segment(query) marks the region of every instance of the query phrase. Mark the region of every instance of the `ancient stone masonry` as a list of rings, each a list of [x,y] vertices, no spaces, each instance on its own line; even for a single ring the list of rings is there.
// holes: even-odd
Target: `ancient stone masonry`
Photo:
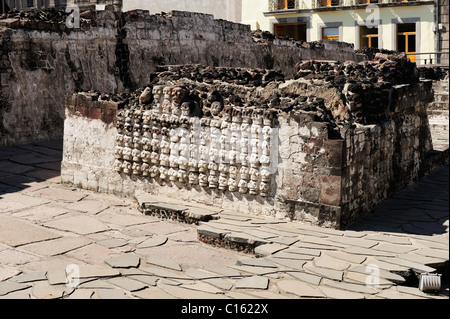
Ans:
[[[88,10],[80,14],[80,29],[70,28],[65,24],[68,13],[54,10],[6,13],[0,17],[0,101],[9,101],[0,105],[0,146],[33,140],[59,137],[63,135],[64,100],[73,93],[95,90],[111,94],[119,94],[149,85],[153,80],[151,76],[159,65],[188,64],[199,64],[215,66],[278,69],[287,75],[293,75],[295,63],[301,59],[356,60],[365,56],[355,54],[352,46],[344,43],[302,43],[274,37],[267,39],[251,32],[248,26],[215,19],[212,15],[176,11],[165,14],[151,15],[146,11],[138,10],[121,13],[108,10],[96,12]]]
[[[62,171],[63,182],[89,189],[125,196],[134,196],[144,193],[231,209],[237,212],[271,216],[277,218],[302,221],[321,226],[338,228],[347,225],[398,190],[405,187],[433,168],[429,157],[432,146],[426,107],[433,98],[431,81],[419,81],[417,69],[402,56],[381,54],[369,62],[328,63],[317,61],[304,61],[297,64],[295,79],[287,79],[282,73],[271,70],[193,65],[161,66],[150,76],[153,80],[150,85],[129,93],[113,95],[92,92],[76,94],[67,100]]]

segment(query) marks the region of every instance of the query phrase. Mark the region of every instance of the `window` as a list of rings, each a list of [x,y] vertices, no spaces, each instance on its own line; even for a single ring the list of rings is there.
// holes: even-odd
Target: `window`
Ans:
[[[377,48],[379,47],[378,38],[378,29],[379,28],[375,27],[370,28],[365,26],[361,26],[360,29],[360,48]]]
[[[34,1],[32,0],[27,0],[27,7],[33,7],[34,5]]]
[[[342,0],[319,0],[320,6],[322,7],[339,6],[341,1]]]
[[[289,24],[276,24],[274,27],[274,31],[275,35],[283,35],[293,39],[299,41],[299,40],[306,41],[306,33],[307,29],[306,27],[306,23],[293,23]]]
[[[360,4],[367,4],[378,3],[382,0],[357,0],[357,3]]]
[[[415,23],[405,23],[403,24],[397,24],[397,51],[405,52],[407,56],[412,62],[416,62],[416,28]]]
[[[296,0],[278,0],[278,8],[279,10],[288,9],[295,9],[296,7]]]
[[[325,40],[335,41],[339,41],[339,27],[325,27],[323,28],[322,29],[322,39]]]

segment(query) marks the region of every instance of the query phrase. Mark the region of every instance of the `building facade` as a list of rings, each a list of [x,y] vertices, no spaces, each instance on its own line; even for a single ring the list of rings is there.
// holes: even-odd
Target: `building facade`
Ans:
[[[438,21],[439,15],[438,1],[420,0],[245,0],[243,4],[242,23],[250,24],[253,29],[267,30],[277,35],[284,35],[297,40],[312,41],[323,40],[340,41],[353,43],[356,49],[370,47],[405,52],[411,60],[421,64],[436,64],[449,56],[439,54],[443,42],[440,38],[444,29],[448,29],[448,23],[440,25]],[[447,1],[447,22],[448,20],[448,0]]]

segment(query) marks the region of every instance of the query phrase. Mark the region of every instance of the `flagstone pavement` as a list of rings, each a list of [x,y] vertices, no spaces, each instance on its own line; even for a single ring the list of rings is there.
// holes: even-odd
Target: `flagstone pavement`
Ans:
[[[220,212],[217,219],[197,225],[182,224],[140,214],[136,199],[126,199],[73,188],[60,184],[60,168],[62,153],[62,141],[57,140],[0,148],[0,299],[127,299],[273,299],[328,298],[347,299],[429,299],[433,298],[448,299],[448,272],[442,279],[442,290],[434,293],[425,293],[418,289],[418,275],[422,273],[442,273],[444,268],[448,269],[449,245],[449,166],[444,166],[379,206],[373,213],[341,231],[225,211]],[[232,237],[259,240],[255,255],[209,245],[197,240],[200,233],[226,233]]]

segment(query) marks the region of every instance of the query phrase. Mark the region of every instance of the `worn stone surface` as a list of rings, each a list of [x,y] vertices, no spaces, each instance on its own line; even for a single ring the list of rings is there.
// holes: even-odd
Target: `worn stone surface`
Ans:
[[[57,199],[44,199],[36,192],[45,188],[30,192],[16,187],[13,193],[0,193],[0,203],[8,202],[25,203],[15,209],[5,209],[2,220],[11,225],[37,227],[37,233],[54,233],[60,237],[36,241],[28,234],[30,242],[14,246],[4,242],[0,242],[0,298],[76,298],[85,299],[94,298],[189,298],[239,298],[243,299],[260,298],[393,298],[449,298],[446,283],[438,296],[420,292],[417,288],[404,286],[407,277],[413,275],[416,267],[422,271],[443,265],[448,249],[448,223],[439,233],[427,234],[408,233],[402,226],[418,222],[443,225],[448,215],[448,208],[441,204],[447,201],[448,184],[445,173],[440,172],[428,183],[433,191],[421,198],[422,187],[411,189],[411,198],[418,191],[417,199],[389,201],[375,211],[369,225],[366,218],[353,225],[351,230],[331,230],[254,215],[224,214],[226,221],[214,220],[215,227],[235,227],[246,232],[255,231],[251,236],[267,232],[266,240],[278,238],[300,239],[291,246],[272,244],[256,246],[269,249],[270,255],[259,259],[248,253],[214,247],[197,240],[197,227],[209,226],[207,221],[200,226],[181,225],[144,216],[137,210],[135,200],[119,199],[87,191],[82,199],[106,202],[110,207],[100,213],[91,215],[81,211],[67,209],[68,202]],[[112,268],[105,260],[123,255],[137,255],[142,261],[136,268]],[[74,231],[82,228],[87,216],[91,222],[97,220],[104,230],[83,235]],[[252,276],[269,282],[267,289],[237,288]],[[145,241],[165,237],[169,238],[160,247],[136,248]],[[369,275],[373,274],[374,267],[379,267],[379,286],[366,286]],[[47,187],[67,189],[56,181],[42,181],[37,184]],[[48,223],[64,221],[68,218],[73,219],[73,228]],[[75,289],[66,289],[66,279],[81,281]],[[361,241],[379,242],[370,248],[361,247]],[[423,212],[408,207],[426,205],[430,207]],[[383,253],[379,256],[361,254],[365,250]],[[165,268],[163,260],[170,260],[174,269]],[[9,243],[18,243],[21,238],[8,237]],[[148,256],[155,256],[150,264],[146,262]],[[28,281],[24,284],[16,283],[15,279]],[[385,248],[390,251],[377,251],[377,247]],[[346,237],[338,242],[331,239]],[[432,219],[423,219],[424,214]]]

